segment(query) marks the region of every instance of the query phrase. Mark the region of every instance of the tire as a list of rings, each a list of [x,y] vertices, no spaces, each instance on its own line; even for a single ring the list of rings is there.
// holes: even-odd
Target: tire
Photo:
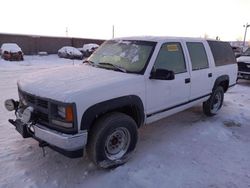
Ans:
[[[90,132],[86,149],[87,149],[87,153],[90,160],[97,166],[104,169],[114,168],[123,164],[127,162],[131,155],[134,151],[136,147],[138,136],[137,125],[133,119],[129,116],[125,114],[121,113],[113,112],[115,113],[110,113],[105,115],[97,120]]]
[[[218,86],[212,93],[210,97],[207,101],[203,103],[203,110],[204,114],[208,116],[212,116],[216,115],[218,111],[219,111],[222,106],[224,98],[224,89],[220,86]]]

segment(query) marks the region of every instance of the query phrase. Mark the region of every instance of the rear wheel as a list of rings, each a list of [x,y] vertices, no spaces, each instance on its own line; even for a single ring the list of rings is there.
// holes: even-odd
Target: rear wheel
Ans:
[[[87,153],[90,160],[94,162],[98,167],[103,168],[113,168],[121,165],[125,163],[129,159],[130,155],[135,149],[137,141],[138,135],[137,130],[137,126],[134,120],[129,116],[125,114],[119,113],[110,113],[98,119],[90,133],[87,146]]]
[[[212,94],[209,99],[205,102],[203,104],[203,111],[205,115],[210,116],[216,115],[218,111],[219,111],[222,106],[224,98],[224,89],[220,86],[218,86],[212,93]]]

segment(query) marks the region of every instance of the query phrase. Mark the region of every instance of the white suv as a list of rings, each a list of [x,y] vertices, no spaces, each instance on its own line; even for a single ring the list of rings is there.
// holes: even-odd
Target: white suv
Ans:
[[[10,121],[24,138],[31,137],[39,141],[40,146],[48,146],[70,157],[81,157],[85,148],[90,159],[98,166],[102,168],[109,168],[118,166],[126,162],[135,149],[138,135],[137,128],[188,108],[202,102],[204,113],[209,116],[215,115],[222,106],[224,94],[231,86],[235,85],[237,76],[237,64],[232,49],[228,43],[224,42],[200,39],[160,37],[131,37],[129,38],[121,38],[107,41],[103,44],[80,66],[63,67],[29,76],[18,82],[19,102],[12,99],[6,100],[5,105],[8,110],[15,110],[17,118]]]
[[[243,79],[250,80],[250,48],[248,48],[241,56],[237,58],[238,70],[238,77],[239,79]]]

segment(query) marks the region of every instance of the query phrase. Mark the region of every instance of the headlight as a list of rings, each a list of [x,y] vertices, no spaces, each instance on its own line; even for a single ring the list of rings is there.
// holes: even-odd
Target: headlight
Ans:
[[[59,106],[57,108],[57,112],[58,114],[61,118],[65,119],[66,115],[65,111],[66,113],[66,111],[65,107],[61,106]]]
[[[66,106],[57,106],[57,118],[53,118],[52,121],[53,124],[67,128],[72,128],[73,126],[74,116],[73,111],[73,107],[70,105]]]
[[[58,106],[57,108],[57,112],[59,116],[68,122],[72,122],[73,120],[73,107],[71,106],[65,106],[67,107],[62,106]]]

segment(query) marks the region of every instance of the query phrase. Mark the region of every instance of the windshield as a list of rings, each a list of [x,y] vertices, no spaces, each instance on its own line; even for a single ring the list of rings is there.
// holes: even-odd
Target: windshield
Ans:
[[[250,56],[250,48],[249,48],[241,55],[246,56]]]
[[[116,70],[125,70],[122,72],[136,73],[143,74],[145,70],[151,56],[153,52],[156,42],[143,41],[125,40],[111,40],[106,42],[97,49],[88,60],[94,63],[96,67],[97,66],[103,68],[111,69]]]

